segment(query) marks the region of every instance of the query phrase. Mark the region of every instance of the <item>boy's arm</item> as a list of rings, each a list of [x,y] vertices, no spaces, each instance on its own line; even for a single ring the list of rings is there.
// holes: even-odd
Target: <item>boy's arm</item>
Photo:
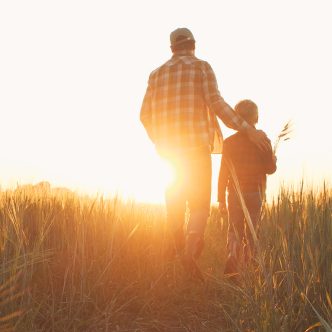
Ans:
[[[263,161],[264,159],[265,173],[268,174],[272,174],[276,171],[277,167],[276,163],[277,159],[273,152],[273,151],[270,139],[269,142],[269,149],[264,152]]]
[[[229,177],[230,173],[226,162],[227,155],[227,151],[225,148],[226,146],[224,145],[224,150],[222,158],[221,163],[218,180],[218,201],[220,206],[226,207],[226,189],[229,181]]]

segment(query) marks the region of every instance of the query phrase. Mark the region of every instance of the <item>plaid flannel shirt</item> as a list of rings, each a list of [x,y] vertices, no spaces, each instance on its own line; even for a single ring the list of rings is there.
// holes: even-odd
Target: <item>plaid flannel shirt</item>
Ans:
[[[216,135],[222,141],[221,131],[216,116],[220,118],[227,126],[236,130],[244,130],[249,126],[243,119],[236,115],[232,108],[224,101],[219,92],[215,75],[210,65],[187,52],[176,52],[171,59],[150,74],[148,85],[141,109],[140,118],[150,138],[159,150],[179,151],[190,148],[206,147],[213,148]]]

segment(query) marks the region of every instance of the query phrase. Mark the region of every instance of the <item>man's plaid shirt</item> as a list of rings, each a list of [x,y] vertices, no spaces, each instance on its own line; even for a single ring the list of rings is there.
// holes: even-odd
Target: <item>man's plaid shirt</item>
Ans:
[[[171,59],[150,74],[147,90],[141,108],[140,118],[149,136],[158,149],[175,151],[190,148],[207,147],[211,148],[216,134],[221,137],[221,131],[216,116],[220,118],[227,126],[236,130],[245,130],[248,124],[235,114],[232,108],[224,101],[219,92],[215,75],[210,65],[187,52],[176,52]]]

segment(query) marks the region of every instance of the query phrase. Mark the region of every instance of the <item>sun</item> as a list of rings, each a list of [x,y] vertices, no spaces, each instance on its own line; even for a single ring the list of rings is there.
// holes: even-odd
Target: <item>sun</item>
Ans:
[[[98,172],[93,172],[91,179],[91,183],[100,183],[100,191],[111,197],[115,193],[119,195],[124,199],[131,199],[138,202],[160,204],[164,204],[165,191],[168,185],[173,181],[175,173],[170,163],[166,160],[161,158],[154,150],[153,152],[140,155],[134,158],[130,155],[123,156],[123,159],[117,164],[112,164],[112,181],[106,182],[110,177],[106,170],[99,169]],[[113,181],[115,177],[117,181]]]
[[[125,195],[131,195],[135,200],[152,203],[164,203],[164,199],[165,191],[167,187],[173,180],[175,175],[175,171],[167,160],[163,159],[157,155],[154,155],[147,158],[143,168],[141,168],[140,177],[135,177],[131,183],[127,183],[121,186]]]

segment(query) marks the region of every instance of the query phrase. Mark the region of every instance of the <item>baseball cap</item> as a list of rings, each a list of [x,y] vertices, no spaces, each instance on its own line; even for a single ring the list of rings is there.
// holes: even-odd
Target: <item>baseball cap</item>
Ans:
[[[195,41],[194,37],[192,33],[189,29],[185,28],[179,28],[170,33],[170,40],[171,46],[175,46],[183,43],[189,41]]]

